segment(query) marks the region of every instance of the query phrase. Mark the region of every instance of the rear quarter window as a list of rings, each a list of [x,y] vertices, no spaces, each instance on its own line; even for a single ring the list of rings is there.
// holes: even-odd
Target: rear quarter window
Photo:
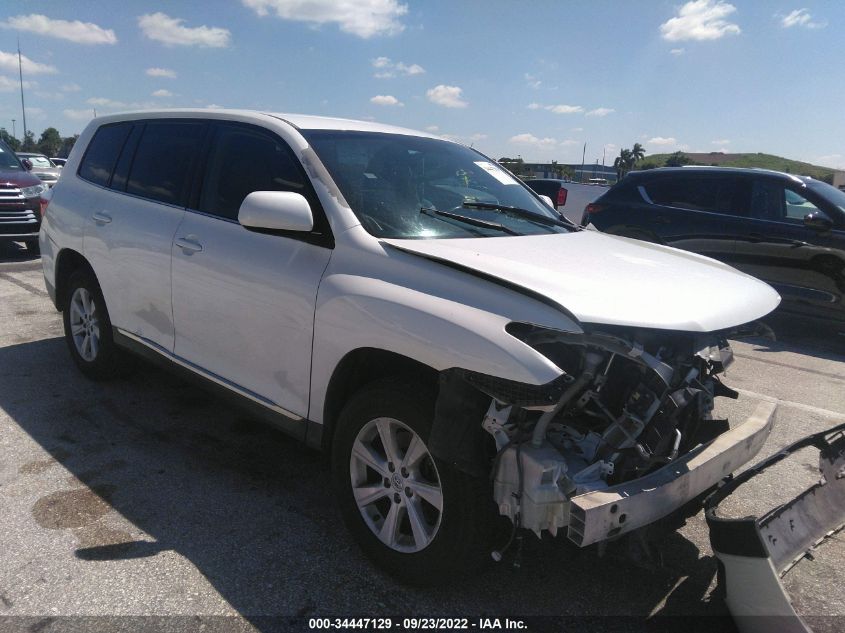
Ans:
[[[88,147],[82,159],[78,173],[81,178],[98,185],[107,186],[111,177],[112,171],[131,127],[130,123],[120,123],[112,125],[106,125],[98,129]]]

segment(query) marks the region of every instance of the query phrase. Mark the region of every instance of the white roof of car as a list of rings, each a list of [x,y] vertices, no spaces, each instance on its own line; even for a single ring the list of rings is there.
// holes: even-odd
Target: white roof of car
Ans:
[[[339,130],[377,132],[399,134],[433,138],[441,138],[426,132],[368,121],[288,113],[282,113],[235,109],[201,108],[203,109],[169,109],[125,112],[107,115],[99,118],[97,122],[111,122],[128,119],[149,118],[160,118],[169,116],[235,119],[269,116],[285,121],[303,130]]]

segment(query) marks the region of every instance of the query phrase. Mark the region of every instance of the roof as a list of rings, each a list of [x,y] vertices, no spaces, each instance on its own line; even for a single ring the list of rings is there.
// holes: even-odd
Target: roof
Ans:
[[[701,173],[714,174],[725,174],[725,175],[742,173],[749,174],[763,174],[791,179],[796,182],[803,183],[813,180],[810,176],[800,176],[793,174],[761,168],[727,167],[690,165],[680,167],[661,167],[653,169],[632,171],[626,176],[636,178],[645,177],[649,174],[653,175]]]
[[[339,130],[390,133],[431,138],[442,138],[426,132],[368,121],[288,113],[267,112],[254,110],[211,108],[199,109],[171,109],[132,111],[106,115],[100,118],[106,122],[114,122],[130,118],[162,118],[167,116],[232,119],[272,117],[289,123],[297,128],[305,130]]]

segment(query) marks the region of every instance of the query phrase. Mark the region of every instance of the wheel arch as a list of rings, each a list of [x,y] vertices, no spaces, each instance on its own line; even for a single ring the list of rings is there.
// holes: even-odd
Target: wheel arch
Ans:
[[[324,400],[322,431],[320,445],[326,453],[330,453],[332,440],[336,426],[336,422],[344,405],[353,394],[365,386],[390,376],[405,376],[416,379],[436,389],[438,383],[439,371],[419,361],[395,352],[369,347],[355,349],[347,353],[336,366],[329,381]]]
[[[96,280],[96,275],[87,259],[79,252],[69,248],[65,248],[60,251],[56,258],[55,280],[56,288],[55,298],[56,308],[61,312],[66,301],[67,284],[70,277],[75,271],[82,269],[88,270]]]

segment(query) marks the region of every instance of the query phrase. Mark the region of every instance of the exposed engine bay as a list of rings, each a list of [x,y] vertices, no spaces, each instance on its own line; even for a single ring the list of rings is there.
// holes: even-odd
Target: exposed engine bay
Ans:
[[[507,332],[539,351],[564,371],[559,378],[543,386],[532,386],[459,370],[449,380],[456,389],[458,379],[484,396],[474,398],[475,406],[485,406],[480,427],[496,442],[490,470],[494,498],[501,514],[509,517],[517,528],[527,528],[539,535],[544,529],[554,535],[571,521],[569,500],[575,496],[601,490],[648,475],[729,429],[726,421],[712,418],[715,396],[737,397],[737,393],[721,384],[719,376],[733,360],[726,338],[718,334],[702,334],[601,326],[601,330],[572,333],[512,323]],[[432,448],[455,456],[467,437],[452,437],[447,447],[442,437]],[[438,405],[438,418],[459,412],[450,409],[448,401]]]

